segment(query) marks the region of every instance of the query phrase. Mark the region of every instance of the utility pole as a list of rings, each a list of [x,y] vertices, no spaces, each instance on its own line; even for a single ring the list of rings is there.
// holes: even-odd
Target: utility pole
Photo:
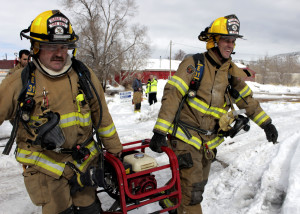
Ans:
[[[171,59],[172,45],[172,40],[170,40],[170,72],[169,79],[171,79]]]

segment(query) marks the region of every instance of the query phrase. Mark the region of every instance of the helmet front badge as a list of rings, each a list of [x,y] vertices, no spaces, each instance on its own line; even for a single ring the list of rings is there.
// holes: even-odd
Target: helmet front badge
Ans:
[[[56,27],[54,31],[56,35],[57,34],[64,34],[64,31],[62,27],[58,26],[59,27]]]

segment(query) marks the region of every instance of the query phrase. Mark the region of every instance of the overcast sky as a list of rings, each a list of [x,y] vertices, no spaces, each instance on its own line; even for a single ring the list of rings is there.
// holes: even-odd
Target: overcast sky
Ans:
[[[296,52],[300,51],[300,0],[229,0],[225,1],[219,0],[210,1],[198,0],[136,0],[139,12],[131,21],[142,24],[148,27],[148,35],[151,41],[152,58],[167,58],[170,54],[170,42],[172,39],[172,55],[180,49],[187,53],[195,53],[205,51],[205,43],[198,40],[199,33],[207,27],[211,22],[217,18],[231,14],[236,14],[241,23],[240,34],[244,36],[245,40],[241,39],[237,40],[236,45],[234,59],[252,60],[283,53]],[[21,41],[19,35],[20,31],[28,27],[33,19],[42,12],[53,9],[60,9],[64,14],[68,16],[72,24],[72,15],[66,10],[62,8],[59,0],[32,0],[28,1],[20,0],[0,0],[1,4],[0,23],[0,59],[14,59],[14,54],[20,50],[25,48],[29,49],[30,45],[28,40],[24,39]]]

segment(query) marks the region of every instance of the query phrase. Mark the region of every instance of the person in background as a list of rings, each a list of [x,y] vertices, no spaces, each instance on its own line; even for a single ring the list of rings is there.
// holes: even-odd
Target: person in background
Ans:
[[[103,185],[103,161],[101,142],[109,153],[117,156],[121,155],[122,147],[117,132],[107,106],[102,86],[95,73],[81,62],[68,54],[68,50],[75,50],[78,39],[68,18],[58,10],[49,10],[40,14],[33,20],[28,28],[21,31],[21,36],[30,40],[33,61],[26,66],[22,72],[14,72],[0,84],[0,125],[5,120],[14,119],[13,132],[3,152],[5,155],[9,154],[10,150],[7,146],[16,137],[17,146],[15,152],[16,160],[23,165],[23,173],[25,186],[32,202],[37,206],[42,206],[42,214],[99,214],[101,210],[101,205],[96,193],[98,186]]]
[[[211,163],[214,158],[214,149],[224,141],[224,137],[228,136],[233,137],[236,130],[236,125],[249,130],[246,124],[250,119],[263,129],[269,142],[277,143],[278,133],[271,119],[261,107],[258,101],[253,98],[253,93],[249,87],[241,78],[247,76],[245,72],[234,64],[231,57],[233,53],[236,43],[236,39],[243,37],[239,34],[240,24],[238,18],[234,15],[229,15],[217,19],[198,36],[199,40],[206,42],[207,53],[199,54],[188,57],[183,60],[174,76],[167,82],[162,99],[162,105],[155,125],[153,130],[154,134],[150,142],[150,148],[156,152],[162,152],[161,147],[168,146],[174,151],[178,158],[180,173],[182,196],[182,200],[180,205],[177,210],[177,213],[202,214],[201,203],[203,199],[203,192],[208,179]],[[247,117],[240,114],[233,116],[240,111],[245,113]],[[235,111],[233,105],[236,104],[240,110]],[[236,122],[234,126],[230,126],[234,121]],[[168,206],[168,204],[160,203],[162,205]],[[169,140],[166,142],[167,135]]]
[[[30,53],[28,50],[24,49],[19,51],[19,58],[18,63],[14,68],[10,69],[8,73],[7,74],[8,77],[10,75],[17,70],[22,69],[27,65],[29,61],[29,57]]]
[[[148,93],[148,99],[149,105],[151,105],[157,102],[157,81],[152,74],[149,77],[149,78],[146,88],[146,96]]]
[[[138,73],[135,80],[134,80],[132,84],[133,92],[133,96],[134,112],[136,113],[141,111],[142,94],[143,94],[141,78],[142,80],[142,74],[140,73]]]

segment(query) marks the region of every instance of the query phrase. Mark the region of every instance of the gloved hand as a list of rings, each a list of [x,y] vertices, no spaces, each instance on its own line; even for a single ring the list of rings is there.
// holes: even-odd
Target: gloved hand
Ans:
[[[151,150],[155,152],[162,153],[161,147],[164,146],[168,146],[166,140],[166,136],[158,133],[156,132],[154,132],[154,134],[150,142],[150,145],[149,146]]]
[[[89,186],[96,187],[101,186],[103,183],[103,172],[101,168],[94,166],[90,166],[85,173],[78,172],[69,180],[69,184],[71,187],[71,195],[75,194],[78,191],[82,191],[85,186]]]
[[[273,142],[273,144],[279,143],[277,142],[278,134],[276,127],[271,123],[270,123],[268,124],[264,127],[263,128],[265,132],[267,140],[270,142]]]

